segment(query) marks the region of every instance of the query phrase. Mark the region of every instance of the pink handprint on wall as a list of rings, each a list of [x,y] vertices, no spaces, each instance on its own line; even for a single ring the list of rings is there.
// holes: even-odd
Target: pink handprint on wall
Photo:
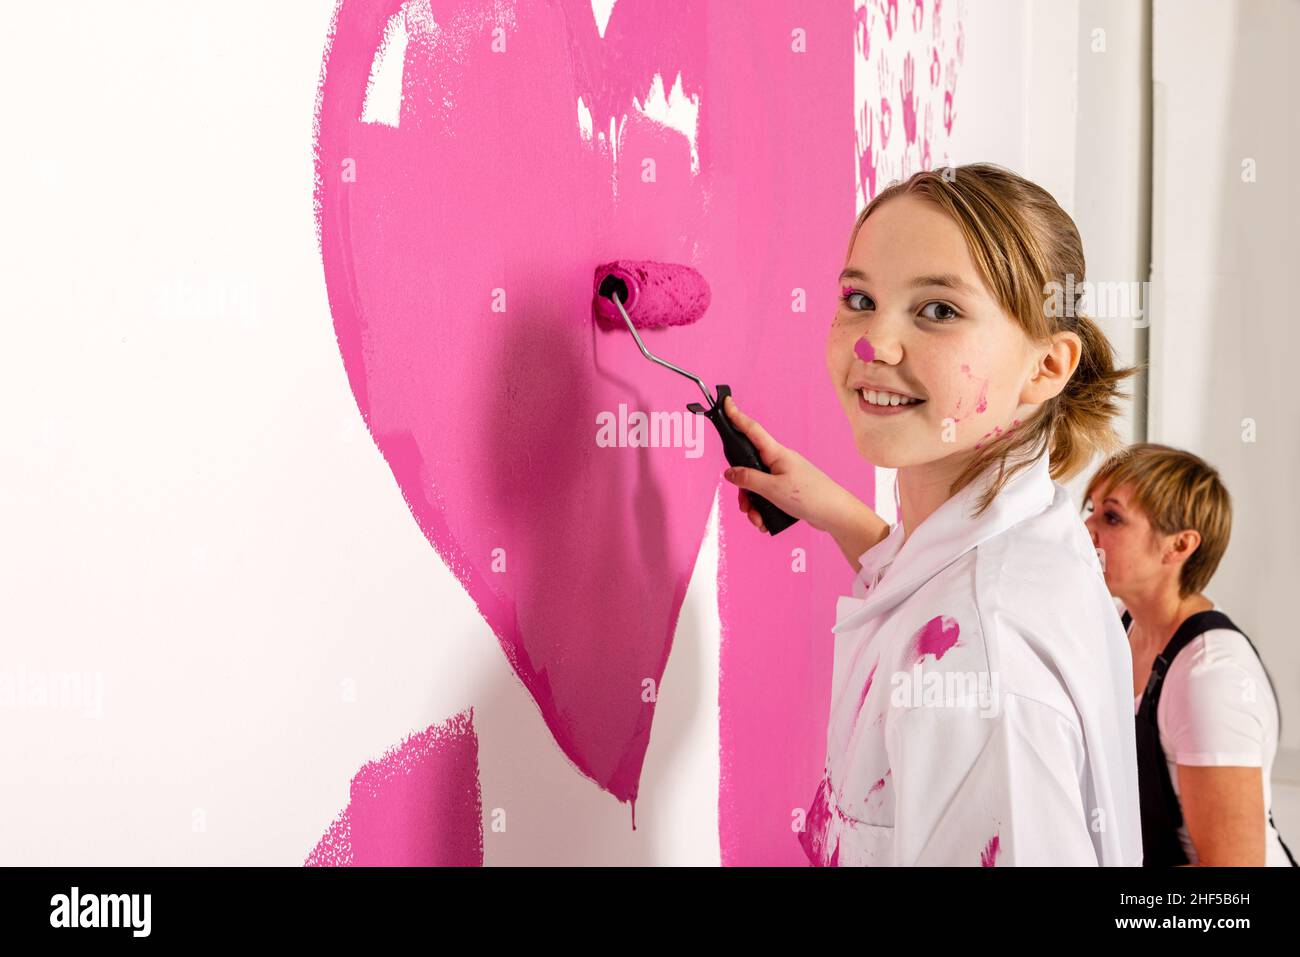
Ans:
[[[896,30],[898,21],[898,0],[881,0],[881,11],[886,27],[887,39],[892,39]]]
[[[892,88],[892,74],[886,57],[881,56],[878,61],[878,77],[881,94],[880,103],[880,148],[882,152],[888,149],[890,136],[892,129],[892,108],[889,101],[889,92]]]
[[[856,133],[858,156],[859,184],[863,205],[874,197],[876,190],[876,160],[873,150],[873,123],[869,104],[864,103],[859,112],[859,125]]]
[[[944,123],[945,129],[950,136],[955,115],[954,102],[956,82],[956,76],[955,63],[950,59],[948,66],[944,99]]]
[[[915,61],[909,52],[905,57],[900,87],[902,110],[906,141],[909,146],[915,143],[917,130],[916,117],[916,101],[914,93],[914,83]]]
[[[855,44],[864,61],[869,59],[870,49],[870,39],[868,27],[869,6],[863,5],[854,8],[854,28]]]
[[[933,105],[927,101],[924,111],[923,132],[921,155],[921,168],[925,170],[931,170],[931,145],[933,137]]]

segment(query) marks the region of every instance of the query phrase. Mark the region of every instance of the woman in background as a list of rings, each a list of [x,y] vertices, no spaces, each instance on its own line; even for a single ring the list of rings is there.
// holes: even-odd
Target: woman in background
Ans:
[[[1295,865],[1272,821],[1270,778],[1280,730],[1280,713],[1267,673],[1250,639],[1203,593],[1225,551],[1231,528],[1231,500],[1215,469],[1191,453],[1144,442],[1112,456],[1091,479],[1085,497],[1085,522],[1097,547],[1110,592],[1121,601],[1132,654],[1144,860],[1147,866]]]

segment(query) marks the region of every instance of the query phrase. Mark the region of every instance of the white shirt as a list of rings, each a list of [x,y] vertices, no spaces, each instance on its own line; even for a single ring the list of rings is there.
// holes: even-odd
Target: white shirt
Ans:
[[[893,524],[888,537],[863,554],[852,596],[838,599],[826,766],[800,839],[813,863],[847,865],[1140,865],[1142,857],[1129,645],[1114,610],[1092,542],[1066,490],[1050,478],[1046,453],[1013,478],[979,519],[968,514],[983,485],[977,480],[946,501],[903,542],[902,522]]]
[[[1179,792],[1177,765],[1261,767],[1262,771],[1267,866],[1291,866],[1277,832],[1268,822],[1271,799],[1271,774],[1278,743],[1278,709],[1264,668],[1244,635],[1230,629],[1211,629],[1193,638],[1175,658],[1168,669],[1156,713],[1157,727],[1175,795]],[[1179,838],[1189,861],[1195,864],[1199,859],[1185,824],[1178,828]],[[1133,698],[1135,715],[1143,695]]]

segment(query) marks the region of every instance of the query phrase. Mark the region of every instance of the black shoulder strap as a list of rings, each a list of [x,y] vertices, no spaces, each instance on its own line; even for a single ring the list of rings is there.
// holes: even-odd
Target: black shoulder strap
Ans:
[[[1168,669],[1179,653],[1196,637],[1205,631],[1220,628],[1236,629],[1225,614],[1216,610],[1208,610],[1193,614],[1183,621],[1154,661],[1140,707],[1154,721],[1164,679]]]

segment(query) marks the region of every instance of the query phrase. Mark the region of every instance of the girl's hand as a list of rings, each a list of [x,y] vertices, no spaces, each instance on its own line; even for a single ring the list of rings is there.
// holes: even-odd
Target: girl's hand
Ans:
[[[757,469],[733,466],[724,472],[724,477],[739,488],[738,497],[740,508],[760,531],[766,531],[759,513],[751,504],[748,491],[759,495],[792,516],[806,522],[815,529],[827,531],[842,513],[848,492],[797,452],[778,443],[759,423],[742,412],[732,396],[726,396],[724,408],[731,421],[754,445],[762,461],[770,470],[770,474]]]

